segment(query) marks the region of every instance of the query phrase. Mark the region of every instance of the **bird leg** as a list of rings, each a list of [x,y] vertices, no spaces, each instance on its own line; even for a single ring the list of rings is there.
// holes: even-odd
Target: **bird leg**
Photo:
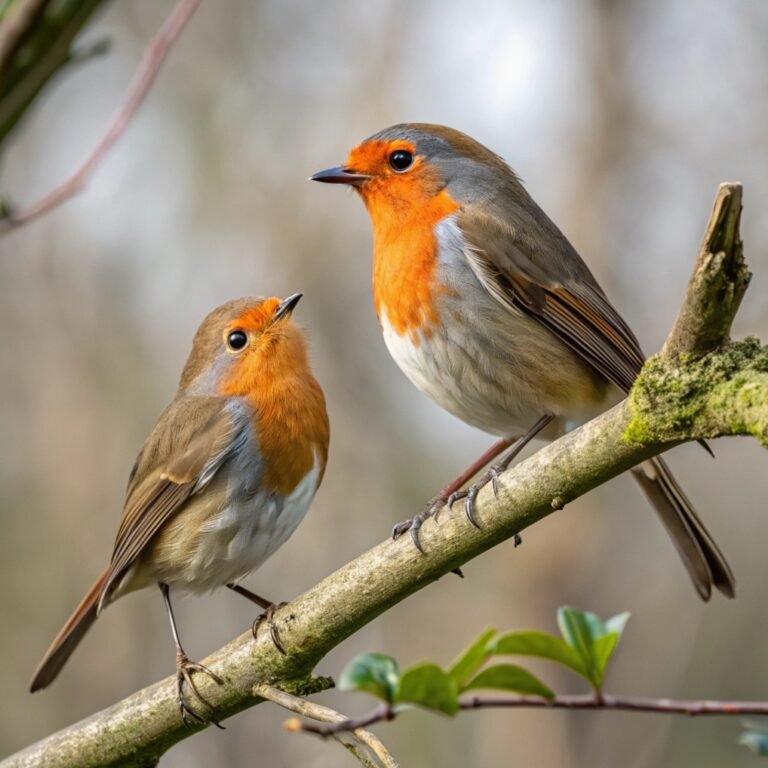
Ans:
[[[255,619],[252,625],[252,632],[254,639],[258,639],[258,631],[263,623],[266,622],[269,628],[271,640],[279,652],[286,656],[286,651],[281,641],[277,627],[274,621],[274,611],[287,605],[287,603],[283,602],[276,604],[235,583],[226,584],[227,587],[263,608],[264,612]]]
[[[192,708],[184,691],[185,681],[194,696],[205,708],[210,709],[211,705],[206,701],[199,691],[193,679],[193,672],[200,672],[206,674],[218,684],[223,684],[223,679],[201,664],[190,661],[181,644],[170,600],[169,587],[166,583],[160,582],[159,586],[164,600],[176,648],[177,699],[182,720],[187,727],[191,727],[190,718],[204,725],[212,724],[223,730],[225,728],[216,721],[201,715]]]
[[[466,489],[454,492],[447,502],[448,507],[452,508],[453,504],[460,499],[465,499],[465,513],[470,523],[477,528],[481,528],[474,515],[475,501],[480,489],[491,482],[494,496],[498,496],[498,477],[500,473],[506,470],[525,447],[534,438],[556,417],[552,414],[548,414],[538,419],[536,423],[521,437],[516,440],[509,451],[499,462],[488,469],[477,481]]]
[[[425,553],[419,538],[419,531],[424,521],[430,517],[437,517],[439,512],[469,480],[485,467],[488,463],[497,457],[513,443],[515,438],[502,438],[495,443],[465,470],[433,498],[425,507],[423,511],[412,518],[395,525],[392,530],[392,539],[398,538],[406,532],[410,530],[413,543],[420,552]]]
[[[426,519],[437,516],[441,508],[446,504],[450,509],[457,500],[466,499],[465,510],[468,519],[473,526],[480,528],[474,515],[475,500],[481,488],[491,481],[496,496],[498,475],[507,468],[529,442],[555,418],[553,414],[547,414],[539,419],[523,436],[502,439],[493,444],[490,448],[428,504],[424,511],[410,519],[396,525],[392,528],[392,538],[396,539],[409,530],[414,544],[421,553],[426,554],[420,542],[419,530]],[[506,448],[511,448],[501,461],[491,467],[478,481],[467,488],[463,488],[464,484],[491,461],[501,454]],[[520,541],[516,537],[516,545]]]

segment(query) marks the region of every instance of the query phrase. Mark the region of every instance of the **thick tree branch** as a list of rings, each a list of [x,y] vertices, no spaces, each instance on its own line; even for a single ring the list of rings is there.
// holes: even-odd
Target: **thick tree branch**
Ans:
[[[11,211],[0,223],[0,236],[45,214],[75,195],[83,189],[94,171],[103,160],[109,150],[122,135],[149,91],[174,43],[200,4],[201,0],[179,0],[148,46],[123,102],[113,119],[106,133],[75,172],[62,183],[38,201],[26,208],[16,212]]]
[[[656,437],[654,410],[646,411],[644,402],[626,401],[546,447],[500,476],[498,499],[487,486],[477,497],[476,515],[482,529],[474,529],[459,510],[443,513],[438,523],[429,519],[419,533],[428,555],[420,555],[408,537],[382,543],[335,572],[274,615],[287,655],[280,654],[266,636],[255,643],[249,630],[203,662],[226,681],[221,687],[201,677],[201,691],[211,704],[219,721],[262,701],[253,689],[264,682],[300,696],[327,687],[327,682],[309,677],[320,660],[335,646],[395,604],[606,481],[646,459],[684,441],[701,437],[700,426],[723,422],[723,434],[751,434],[755,414],[768,411],[765,386],[759,380],[753,383],[753,403],[742,412],[738,400],[729,406],[743,418],[722,418],[719,402],[703,396],[698,417],[688,424],[683,420],[679,429]],[[153,765],[171,745],[195,732],[199,726],[184,728],[178,715],[173,678],[169,677],[5,760],[1,768],[40,765],[62,768],[75,762],[83,768],[99,766]],[[688,368],[679,354],[667,360],[659,357],[658,366],[668,365],[666,383]],[[741,361],[761,369],[764,352],[756,343],[744,349]],[[721,251],[730,252],[739,235],[735,224],[723,234]],[[739,275],[730,278],[723,267],[723,286],[731,285],[730,295],[739,295]],[[725,365],[721,378],[738,389],[735,365]],[[719,320],[721,331],[729,329],[735,302],[730,302],[726,320]],[[732,364],[733,360],[728,348],[710,353],[712,361],[721,356]],[[630,440],[625,435],[632,424],[642,426]],[[654,436],[652,441],[639,441],[646,433]]]

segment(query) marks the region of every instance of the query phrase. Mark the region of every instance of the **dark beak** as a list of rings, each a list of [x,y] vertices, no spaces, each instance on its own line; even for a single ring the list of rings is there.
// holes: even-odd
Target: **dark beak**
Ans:
[[[278,306],[273,317],[273,322],[287,316],[290,316],[304,293],[298,292],[283,300]]]
[[[311,176],[310,180],[326,183],[343,184],[359,187],[372,177],[369,175],[357,173],[341,166],[317,172]]]

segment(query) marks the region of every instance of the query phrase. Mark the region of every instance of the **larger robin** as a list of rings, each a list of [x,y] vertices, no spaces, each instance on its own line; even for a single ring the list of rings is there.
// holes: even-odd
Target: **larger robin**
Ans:
[[[170,602],[169,590],[200,593],[225,585],[265,607],[270,624],[272,604],[240,586],[237,581],[263,564],[292,534],[306,513],[324,474],[328,452],[329,428],[323,392],[311,372],[304,335],[290,317],[302,294],[297,293],[282,301],[276,298],[232,300],[209,313],[197,332],[175,397],[153,428],[131,472],[122,516],[110,562],[53,642],[33,676],[31,691],[49,686],[103,608],[126,593],[158,584],[165,602],[176,646],[178,699],[182,716],[206,720],[189,706],[183,684],[204,704],[191,675],[201,671],[221,682],[211,671],[189,660],[179,640]]]
[[[465,134],[447,127],[427,124],[399,124],[379,132],[352,149],[344,165],[314,174],[312,180],[351,185],[363,199],[373,224],[373,291],[375,307],[388,349],[409,380],[448,411],[471,425],[506,438],[445,490],[427,511],[395,530],[399,533],[409,528],[418,547],[418,526],[445,501],[466,495],[466,509],[471,521],[477,488],[494,476],[536,433],[551,439],[582,423],[619,401],[630,389],[645,360],[636,337],[612,305],[575,249],[525,190],[519,178],[501,158]],[[727,562],[663,460],[655,457],[633,472],[671,536],[701,598],[709,599],[713,585],[730,598],[734,595],[734,579]],[[458,489],[480,465],[506,445],[514,445],[509,457],[464,492]]]

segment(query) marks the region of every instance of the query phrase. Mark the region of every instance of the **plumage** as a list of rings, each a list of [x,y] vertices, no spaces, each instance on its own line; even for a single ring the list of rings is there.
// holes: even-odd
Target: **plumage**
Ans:
[[[49,685],[103,607],[123,594],[157,583],[164,589],[199,592],[234,583],[257,568],[288,539],[305,515],[321,481],[327,459],[329,428],[323,393],[311,372],[303,334],[289,319],[299,294],[282,302],[277,299],[240,299],[214,309],[198,330],[175,397],[159,418],[131,470],[123,512],[109,564],[52,644],[33,678],[32,691]],[[227,346],[231,332],[243,334],[248,343],[238,350]],[[186,708],[180,686],[180,703]]]
[[[350,184],[361,195],[370,215],[374,233],[373,297],[388,349],[400,367],[417,387],[459,418],[486,431],[508,437],[524,435],[544,416],[555,416],[542,436],[552,438],[596,415],[623,397],[630,389],[645,360],[638,341],[569,241],[532,199],[518,177],[500,157],[465,134],[443,126],[424,124],[399,124],[379,132],[352,149],[344,165],[315,175],[316,180]],[[670,533],[700,596],[708,600],[713,585],[729,597],[734,593],[734,579],[727,562],[662,459],[653,459],[633,472]]]

